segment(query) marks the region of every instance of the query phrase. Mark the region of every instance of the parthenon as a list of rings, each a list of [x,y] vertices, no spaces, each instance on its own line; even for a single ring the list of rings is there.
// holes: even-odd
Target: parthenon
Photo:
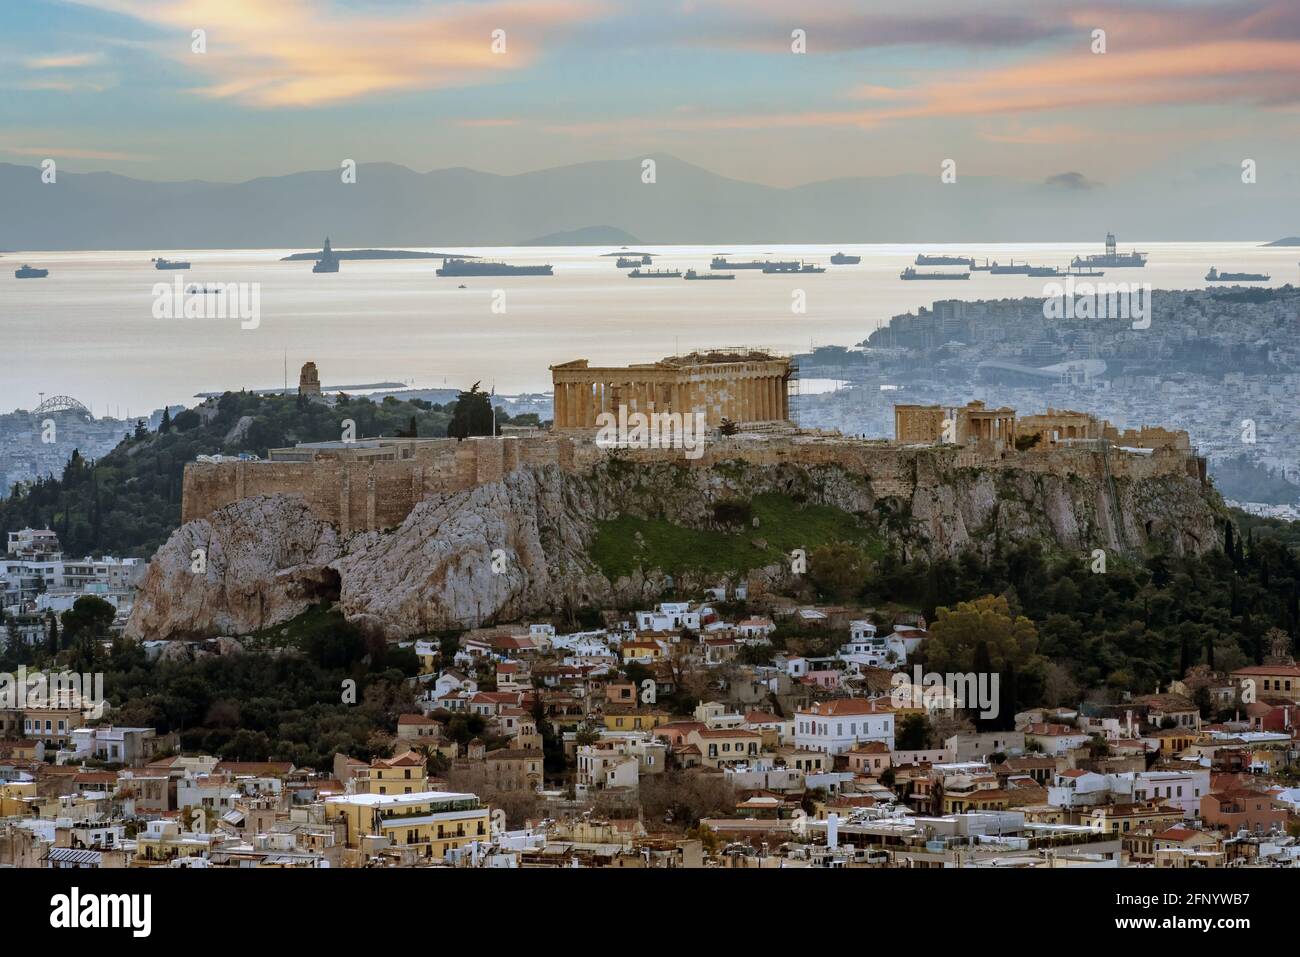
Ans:
[[[626,406],[629,413],[704,413],[707,427],[716,428],[724,418],[737,423],[784,422],[789,418],[788,382],[791,375],[790,360],[763,352],[720,350],[666,358],[658,362],[620,367],[590,367],[585,358],[551,366],[554,388],[554,431],[594,429],[601,413],[617,414],[620,406]]]

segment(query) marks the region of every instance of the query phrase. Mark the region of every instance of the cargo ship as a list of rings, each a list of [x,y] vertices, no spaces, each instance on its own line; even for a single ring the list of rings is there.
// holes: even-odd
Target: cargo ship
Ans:
[[[1118,253],[1116,247],[1116,239],[1113,233],[1108,233],[1106,237],[1106,253],[1099,255],[1091,255],[1084,257],[1076,256],[1071,262],[1071,267],[1145,267],[1148,253],[1133,251],[1123,254]]]
[[[638,267],[627,274],[629,278],[645,278],[649,279],[672,278],[682,278],[682,271],[664,270],[642,270]]]
[[[735,275],[731,273],[699,273],[693,269],[688,269],[683,277],[686,280],[735,280]]]
[[[1205,282],[1265,282],[1270,280],[1270,275],[1253,273],[1219,273],[1215,267],[1211,267],[1205,278]]]
[[[48,269],[36,268],[25,264],[15,271],[15,278],[20,279],[25,279],[44,278],[48,276]]]
[[[1053,277],[1066,275],[1059,267],[1047,266],[1036,267],[1031,265],[1028,269],[1027,275],[1033,277]]]
[[[512,265],[500,262],[447,258],[444,262],[443,266],[435,271],[438,276],[501,276],[524,275],[553,275],[552,265],[526,266]]]
[[[799,263],[795,262],[753,261],[731,263],[723,256],[716,256],[711,260],[710,268],[716,270],[755,269],[767,271],[767,267],[774,265],[798,268]]]
[[[918,254],[915,260],[915,265],[957,265],[966,266],[973,269],[975,265],[973,258],[941,255]]]
[[[616,265],[619,269],[629,268],[634,268],[643,265],[649,265],[652,261],[650,255],[646,255],[641,257],[618,257]]]
[[[312,269],[313,273],[337,273],[339,270],[339,261],[332,251],[330,240],[328,236],[325,239],[321,255],[314,264]]]
[[[969,272],[959,273],[929,272],[923,273],[918,271],[913,267],[909,266],[904,269],[899,278],[905,280],[967,280],[971,277]]]
[[[187,261],[173,261],[160,257],[152,260],[157,270],[182,270],[191,268],[191,263]]]
[[[861,263],[861,257],[856,255],[848,255],[841,252],[837,252],[830,257],[831,264],[836,265],[854,265]]]
[[[1003,266],[996,262],[991,265],[988,271],[992,274],[997,275],[1029,275],[1031,267],[1027,263],[1015,264],[1013,260],[1010,264]]]
[[[770,262],[765,264],[762,271],[766,274],[789,273],[809,274],[814,273],[824,273],[827,268],[801,262]]]

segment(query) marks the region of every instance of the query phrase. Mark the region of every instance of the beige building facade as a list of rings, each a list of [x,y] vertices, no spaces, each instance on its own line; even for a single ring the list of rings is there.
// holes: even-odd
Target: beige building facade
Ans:
[[[591,367],[584,358],[551,367],[554,387],[554,431],[596,429],[601,413],[617,415],[621,406],[629,413],[704,414],[707,427],[716,428],[724,418],[736,423],[784,422],[789,419],[788,383],[792,373],[789,359],[754,351],[714,351],[667,358],[655,363],[622,367]]]

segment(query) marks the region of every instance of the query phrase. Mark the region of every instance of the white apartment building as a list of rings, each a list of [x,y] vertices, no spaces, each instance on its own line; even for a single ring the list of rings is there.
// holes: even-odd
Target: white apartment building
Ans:
[[[880,741],[892,751],[894,746],[895,716],[886,699],[842,698],[818,702],[795,711],[794,724],[795,748],[833,754],[846,753],[857,742]]]
[[[698,611],[690,611],[689,603],[682,602],[660,603],[654,611],[639,611],[635,613],[637,632],[651,631],[658,632],[679,631],[684,628],[698,632],[700,628],[700,615]]]

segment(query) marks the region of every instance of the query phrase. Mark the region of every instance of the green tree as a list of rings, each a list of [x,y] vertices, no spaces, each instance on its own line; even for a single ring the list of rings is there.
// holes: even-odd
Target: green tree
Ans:
[[[494,434],[494,415],[489,394],[479,391],[480,382],[475,382],[470,390],[459,393],[454,408],[451,421],[447,428],[447,434],[451,437],[461,439],[473,436],[489,436]]]
[[[61,620],[64,640],[65,644],[85,638],[96,639],[106,638],[116,613],[116,608],[110,603],[96,596],[83,596],[78,598],[70,609],[62,613]]]
[[[998,671],[1008,663],[1024,666],[1037,651],[1038,637],[1034,623],[1025,616],[1012,616],[1006,597],[1000,596],[986,596],[970,602],[960,602],[953,608],[941,607],[937,609],[937,619],[930,628],[930,636],[925,645],[927,665],[933,670],[943,672],[969,672],[975,670],[976,649],[982,644],[986,647],[988,666]]]
[[[920,714],[907,714],[899,724],[896,734],[896,750],[908,751],[925,749],[929,736],[928,722],[925,716]]]
[[[815,548],[808,558],[808,577],[820,596],[838,601],[846,601],[855,598],[863,591],[872,568],[870,561],[860,548],[847,543],[839,542]]]

